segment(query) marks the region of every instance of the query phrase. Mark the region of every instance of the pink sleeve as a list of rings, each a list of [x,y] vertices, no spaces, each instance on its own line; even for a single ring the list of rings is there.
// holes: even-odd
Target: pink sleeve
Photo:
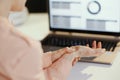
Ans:
[[[42,51],[39,51],[43,49],[39,49],[40,47],[39,42],[33,40],[28,38],[27,37],[27,40],[25,36],[22,37],[23,34],[20,34],[16,32],[14,28],[9,22],[9,21],[6,20],[8,19],[1,19],[0,17],[0,80],[31,80],[45,80],[44,77],[44,73],[42,69]],[[5,78],[3,79],[1,78]]]
[[[34,50],[33,49],[29,50],[25,50],[27,51],[23,53],[26,54],[21,57],[23,58],[18,59],[20,58],[17,59],[15,63],[8,67],[8,65],[6,69],[8,69],[7,72],[8,70],[10,77],[11,75],[12,80],[45,80],[44,77],[44,73],[42,67],[42,60],[40,56],[41,55],[36,53],[39,53]]]

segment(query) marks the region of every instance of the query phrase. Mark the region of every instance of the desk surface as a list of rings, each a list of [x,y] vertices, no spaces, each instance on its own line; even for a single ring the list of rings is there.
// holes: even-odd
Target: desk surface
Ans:
[[[67,80],[120,80],[120,73],[119,75],[120,71],[120,52],[114,61],[115,62],[111,65],[98,64],[92,63],[88,63],[78,62],[73,68]],[[26,34],[26,35],[31,37],[37,40],[41,40],[49,33],[48,22],[48,18],[47,13],[43,13],[39,14],[30,14],[30,17],[29,15],[27,22],[26,20],[25,24],[22,25],[17,27],[17,29],[21,31]]]
[[[29,36],[37,40],[42,40],[45,36],[46,35],[49,33],[49,29],[48,25],[49,27],[48,20],[48,14],[46,13],[40,13],[42,14],[37,13],[35,14],[30,14],[28,17],[28,18],[24,24],[16,27],[17,29],[21,31],[28,36]]]

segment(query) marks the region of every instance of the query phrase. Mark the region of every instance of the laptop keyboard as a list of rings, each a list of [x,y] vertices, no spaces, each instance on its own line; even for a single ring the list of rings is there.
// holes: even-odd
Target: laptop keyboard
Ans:
[[[93,41],[96,40],[97,42],[101,41],[102,43],[102,48],[104,48],[108,51],[114,51],[114,50],[116,46],[119,41],[117,40],[113,40],[103,39],[97,38],[93,38],[89,37],[91,38],[85,37],[72,36],[58,35],[57,36],[55,35],[51,34],[49,35],[42,41],[42,45],[48,45],[52,46],[65,47],[70,46],[81,45],[85,46],[87,44],[91,45],[89,46],[91,47]]]

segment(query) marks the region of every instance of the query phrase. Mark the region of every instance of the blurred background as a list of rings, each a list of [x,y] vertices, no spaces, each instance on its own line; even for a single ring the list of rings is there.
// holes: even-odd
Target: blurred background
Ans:
[[[18,12],[14,11],[16,12],[11,11],[9,16],[9,20],[15,25],[13,26],[19,26],[23,24],[25,21],[26,23],[26,19],[27,20],[29,15],[27,14],[32,13],[46,13],[47,11],[47,6],[48,2],[47,4],[48,0],[27,0],[26,4],[26,8],[21,11],[16,11]]]
[[[47,12],[47,1],[49,0],[27,0],[27,1],[26,5],[30,13],[36,13],[43,12]]]

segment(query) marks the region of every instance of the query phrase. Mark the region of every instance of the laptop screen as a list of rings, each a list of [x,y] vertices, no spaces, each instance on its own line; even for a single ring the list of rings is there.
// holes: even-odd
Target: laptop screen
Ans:
[[[49,0],[49,11],[50,25],[50,29],[53,30],[69,31],[82,32],[98,33],[105,34],[103,33],[112,34],[120,34],[120,5],[119,7],[120,0]]]

